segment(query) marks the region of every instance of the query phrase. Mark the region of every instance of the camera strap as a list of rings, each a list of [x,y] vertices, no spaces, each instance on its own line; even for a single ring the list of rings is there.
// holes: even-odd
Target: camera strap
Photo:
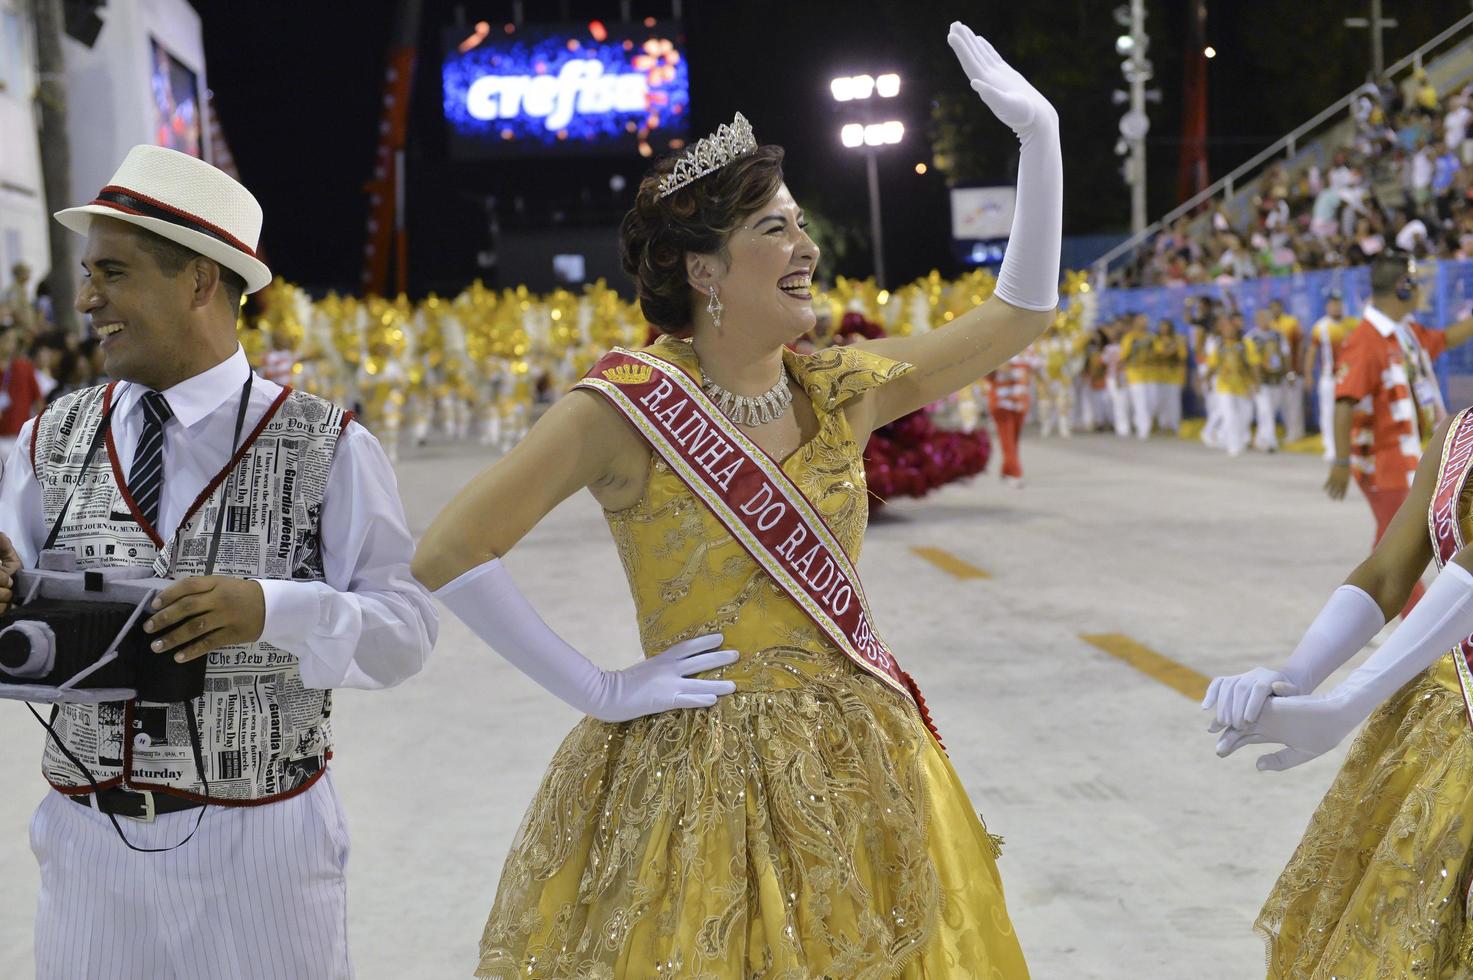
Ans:
[[[226,504],[238,467],[227,463],[231,468],[221,488],[220,506],[217,510],[216,521],[212,533],[204,575],[213,575],[224,523]],[[233,461],[239,448],[255,373],[250,372],[242,389],[229,459]],[[177,553],[176,548],[171,557],[171,565]]]
[[[103,443],[109,430],[112,415],[118,404],[113,401],[104,415],[94,435],[77,476],[77,481],[73,491],[69,494],[49,532],[46,542],[37,554],[38,560],[41,553],[53,547],[74,497],[81,487],[82,479],[99,448]],[[36,436],[33,431],[33,441]]]
[[[31,704],[27,703],[27,708],[44,728],[61,751],[86,777],[100,808],[102,790],[91,772],[65,745],[55,731],[52,722],[42,718]],[[169,847],[147,848],[134,845],[126,836],[115,814],[109,812],[105,814],[113,825],[118,836],[129,849],[142,853],[159,853],[171,851],[189,842],[200,826],[207,803],[199,807],[195,825],[183,840]],[[191,740],[191,747],[200,777],[205,789],[205,798],[209,798],[208,783],[204,776],[204,769],[198,725],[193,712],[186,707],[185,714]],[[53,707],[53,721],[57,708]]]
[[[73,499],[81,486],[81,478],[86,472],[99,449],[105,441],[117,403],[115,400],[108,408],[94,435],[77,476],[77,485],[68,496],[50,530],[41,551],[49,550],[54,546]],[[254,373],[250,372],[243,386],[239,402],[235,429],[229,459],[233,460],[238,451],[254,379]],[[217,519],[211,542],[205,575],[213,574],[223,523]],[[227,479],[227,487],[234,474],[233,468]]]

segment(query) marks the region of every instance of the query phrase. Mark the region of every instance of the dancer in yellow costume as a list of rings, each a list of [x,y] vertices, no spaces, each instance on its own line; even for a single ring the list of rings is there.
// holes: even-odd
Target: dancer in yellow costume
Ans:
[[[564,978],[976,978],[1016,980],[1028,974],[1004,901],[993,842],[913,700],[855,663],[761,564],[605,397],[579,388],[554,404],[517,448],[474,480],[432,524],[417,553],[413,573],[497,652],[586,715],[557,752],[511,848],[481,945],[480,977]],[[935,331],[798,356],[784,348],[815,326],[810,283],[820,254],[781,175],[782,148],[758,145],[743,117],[650,171],[623,226],[621,247],[647,320],[667,333],[691,331],[692,342],[666,337],[641,353],[700,387],[756,452],[737,459],[780,471],[802,491],[845,554],[856,559],[868,513],[862,449],[874,428],[971,384],[1028,345],[1052,322],[1057,296],[1063,179],[1056,112],[981,39],[955,23],[948,39],[984,102],[1022,141],[1013,236],[992,297]],[[622,670],[601,670],[550,632],[498,560],[558,502],[585,486],[603,506],[629,578],[647,659]],[[610,378],[638,383],[637,366]]]
[[[1155,414],[1153,398],[1157,376],[1152,335],[1149,331],[1146,317],[1142,314],[1128,315],[1129,327],[1121,342],[1121,360],[1128,389],[1131,416],[1138,439],[1149,439]]]
[[[1204,707],[1214,709],[1219,755],[1261,742],[1285,747],[1257,760],[1259,770],[1287,770],[1330,750],[1370,716],[1258,917],[1256,928],[1269,940],[1269,977],[1273,980],[1388,980],[1411,977],[1441,980],[1473,976],[1473,929],[1469,923],[1473,877],[1473,735],[1469,728],[1473,618],[1473,505],[1473,416],[1467,410],[1440,425],[1420,462],[1410,493],[1372,554],[1333,594],[1282,669],[1261,668],[1212,681]],[[1331,691],[1313,695],[1315,688],[1370,641],[1401,608],[1431,559],[1439,573],[1418,604],[1367,660]]]
[[[1206,359],[1220,421],[1217,443],[1232,456],[1241,455],[1250,442],[1253,408],[1254,374],[1258,365],[1256,350],[1241,337],[1241,313],[1219,313],[1215,322],[1219,338]]]
[[[1152,399],[1156,422],[1161,430],[1177,435],[1181,429],[1183,392],[1186,382],[1189,353],[1187,337],[1176,330],[1175,322],[1163,317],[1158,324],[1158,332],[1152,344],[1153,360],[1156,366],[1155,393]]]

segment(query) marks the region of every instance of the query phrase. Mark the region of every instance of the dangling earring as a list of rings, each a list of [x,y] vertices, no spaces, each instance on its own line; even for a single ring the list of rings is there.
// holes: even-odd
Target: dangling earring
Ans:
[[[724,309],[724,304],[720,301],[717,288],[713,285],[710,291],[708,304],[706,309],[711,316],[715,327],[720,328],[721,324],[721,314]]]

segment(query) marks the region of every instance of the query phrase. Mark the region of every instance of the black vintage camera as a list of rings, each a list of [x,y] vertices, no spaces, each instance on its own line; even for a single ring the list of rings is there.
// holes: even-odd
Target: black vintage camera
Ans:
[[[184,701],[202,695],[207,658],[202,657],[183,664],[148,648],[152,637],[142,630],[152,598],[172,581],[150,577],[148,568],[130,567],[78,570],[75,554],[65,549],[43,550],[37,568],[20,571],[12,587],[13,603],[0,617],[0,698],[40,702],[93,703],[139,699],[156,702]]]

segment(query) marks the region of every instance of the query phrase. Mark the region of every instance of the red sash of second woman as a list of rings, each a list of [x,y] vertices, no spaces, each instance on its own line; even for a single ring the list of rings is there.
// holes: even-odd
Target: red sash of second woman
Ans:
[[[1441,452],[1437,483],[1428,516],[1428,523],[1435,563],[1439,570],[1463,548],[1465,543],[1457,512],[1459,497],[1473,467],[1473,410],[1465,409],[1452,420]],[[1473,726],[1473,636],[1461,642],[1452,652],[1470,722]]]
[[[1441,452],[1437,481],[1428,516],[1428,523],[1435,563],[1439,570],[1461,550],[1465,543],[1458,516],[1458,502],[1473,465],[1473,409],[1464,409],[1452,419]],[[1473,727],[1473,636],[1465,639],[1450,651],[1457,673],[1469,722]],[[1464,895],[1466,913],[1473,918],[1473,881]]]
[[[577,385],[602,394],[617,408],[770,577],[853,663],[913,701],[928,729],[939,738],[920,691],[873,628],[867,601],[852,563],[820,513],[775,460],[737,428],[685,372],[650,353],[617,348],[600,360]]]

